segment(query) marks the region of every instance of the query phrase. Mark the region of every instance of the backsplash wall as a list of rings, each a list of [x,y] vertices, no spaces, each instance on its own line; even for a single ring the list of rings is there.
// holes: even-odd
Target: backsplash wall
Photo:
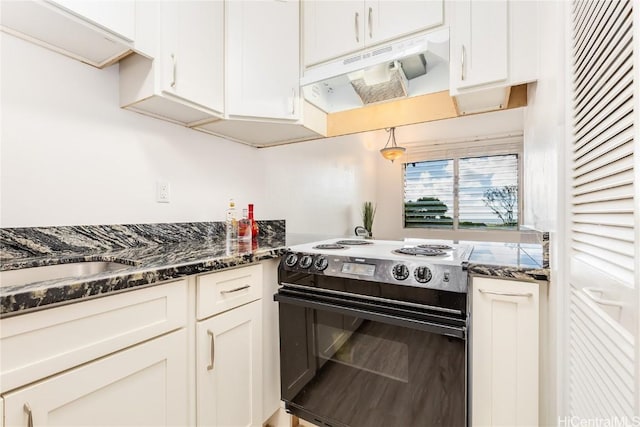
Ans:
[[[265,190],[259,150],[124,110],[119,107],[118,65],[99,70],[2,33],[1,89],[2,121],[1,146],[0,227],[168,222],[223,220],[229,197],[234,197],[239,208],[254,202],[257,218],[264,218]],[[167,204],[154,201],[157,180],[170,182],[171,202]]]
[[[254,203],[256,219],[286,219],[288,231],[301,234],[346,234],[359,224],[361,202],[375,198],[375,161],[381,141],[367,134],[313,141],[260,150],[121,109],[119,105],[118,65],[99,70],[0,32],[2,48],[1,81],[2,128],[0,142],[0,227],[36,227],[41,226],[222,221],[229,198],[234,197],[239,212],[248,203]],[[158,204],[155,200],[157,180],[170,182],[171,202]]]

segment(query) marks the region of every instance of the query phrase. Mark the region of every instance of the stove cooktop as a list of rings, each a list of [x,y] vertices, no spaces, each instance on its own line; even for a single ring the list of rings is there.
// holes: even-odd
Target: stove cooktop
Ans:
[[[281,264],[281,268],[287,273],[312,274],[392,284],[427,288],[466,293],[467,285],[466,263],[471,255],[472,246],[432,240],[411,240],[401,241],[332,239],[290,247]]]
[[[418,261],[423,258],[432,264],[455,265],[460,265],[468,260],[471,254],[472,246],[468,245],[454,244],[448,241],[421,239],[413,239],[405,241],[372,240],[358,239],[331,239],[323,241],[291,246],[290,251],[313,254],[336,255],[383,260],[397,260]]]

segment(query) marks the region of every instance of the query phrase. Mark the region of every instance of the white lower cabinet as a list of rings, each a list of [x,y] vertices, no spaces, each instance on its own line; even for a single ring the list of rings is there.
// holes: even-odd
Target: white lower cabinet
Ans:
[[[261,298],[275,293],[277,260],[271,260],[265,273],[261,264],[204,274],[136,290],[2,319],[0,330],[0,427],[29,426],[205,426],[238,427],[259,426],[279,408],[279,388],[277,342],[277,307],[272,299],[268,303]],[[263,307],[268,317],[263,326]],[[269,342],[263,342],[263,333],[267,334]],[[263,358],[264,349],[272,353]],[[269,288],[262,286],[268,279]],[[263,371],[268,371],[264,381]]]
[[[471,380],[471,418],[473,426],[529,426],[538,425],[539,368],[539,325],[540,289],[537,283],[474,277],[472,281]]]
[[[186,398],[187,386],[186,331],[183,329],[138,345],[14,391],[4,395],[5,427],[22,426],[157,426],[186,425],[188,408]]]
[[[220,426],[227,427],[262,426],[262,303],[258,300],[204,320],[197,323],[197,363],[196,377],[197,389],[197,426]]]

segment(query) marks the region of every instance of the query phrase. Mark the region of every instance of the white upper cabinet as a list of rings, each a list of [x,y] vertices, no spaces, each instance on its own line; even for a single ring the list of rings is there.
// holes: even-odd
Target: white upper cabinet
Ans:
[[[351,53],[363,48],[364,44],[364,3],[360,1],[307,1],[303,3],[304,53],[304,61],[306,66],[315,64]]]
[[[377,0],[365,2],[365,12],[366,24],[365,45],[378,44],[389,40],[408,35],[436,26],[443,24],[443,2],[439,0],[416,1],[412,0]]]
[[[140,40],[135,47],[152,58],[135,55],[125,58],[120,65],[120,106],[145,114],[186,125],[221,115],[224,109],[224,3],[219,1],[164,1],[160,2],[139,2],[137,6],[138,13],[136,35]]]
[[[227,1],[226,52],[226,115],[231,116],[244,116],[294,120],[300,117],[299,98],[299,1],[270,1]]]
[[[223,29],[224,3],[219,1],[168,1],[163,3],[161,35],[162,39],[161,58],[163,72],[162,77],[162,90],[206,108],[221,112],[224,108],[223,94],[224,34]]]
[[[453,2],[453,21],[452,25],[455,30],[451,32],[451,63],[450,74],[452,87],[459,89],[506,80],[508,76],[508,7],[507,0],[476,1],[467,0]]]
[[[538,3],[530,0],[491,0],[483,1],[462,0],[451,3],[450,36],[450,94],[455,97],[459,114],[467,114],[506,108],[509,98],[511,86],[536,81],[538,72],[538,24]]]
[[[135,35],[135,0],[118,1],[114,0],[89,1],[69,0],[43,1],[5,0],[0,3],[0,17],[3,31],[99,68],[109,65],[132,51]]]
[[[303,3],[303,16],[304,60],[305,66],[310,66],[343,56],[371,46],[428,29],[443,23],[443,0],[418,1],[378,0],[376,1],[308,1]]]
[[[214,119],[196,124],[196,129],[232,140],[260,147],[286,142],[292,142],[316,138],[326,132],[326,121],[304,102],[300,102],[299,80],[300,74],[300,49],[299,18],[300,2],[296,0],[280,0],[248,1],[232,0],[224,3],[226,17],[225,26],[225,106],[223,120]]]

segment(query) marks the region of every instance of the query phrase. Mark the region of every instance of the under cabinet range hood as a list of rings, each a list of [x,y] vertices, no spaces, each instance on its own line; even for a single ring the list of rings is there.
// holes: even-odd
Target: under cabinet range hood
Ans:
[[[307,69],[301,79],[301,84],[305,99],[326,113],[349,110],[377,103],[443,91],[449,89],[449,29],[440,30],[388,44],[370,48],[346,58],[339,59]]]

